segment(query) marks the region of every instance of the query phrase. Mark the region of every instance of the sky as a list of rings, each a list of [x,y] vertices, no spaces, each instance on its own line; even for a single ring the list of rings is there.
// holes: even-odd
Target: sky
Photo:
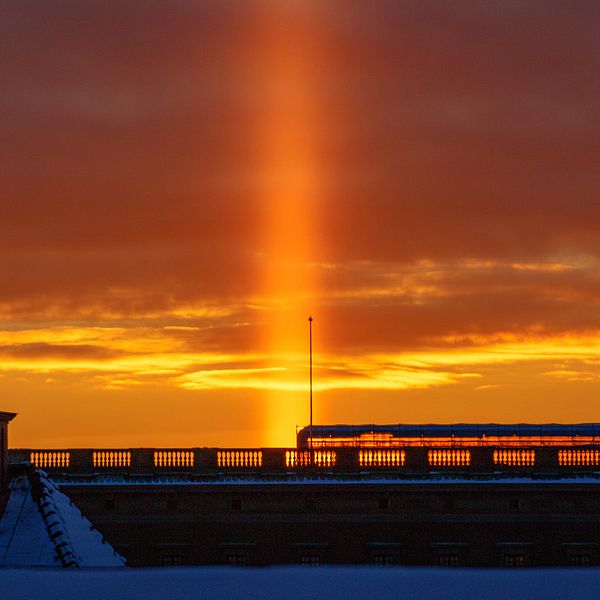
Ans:
[[[19,412],[10,432],[13,447],[294,446],[296,427],[308,424],[308,315],[314,316],[314,423],[541,422],[600,421],[600,35],[600,4],[586,1],[324,1],[301,0],[157,1],[0,0],[0,410]]]

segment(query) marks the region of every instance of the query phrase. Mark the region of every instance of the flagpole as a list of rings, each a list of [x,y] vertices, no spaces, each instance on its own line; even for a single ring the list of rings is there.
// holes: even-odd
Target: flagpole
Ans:
[[[310,384],[309,388],[310,408],[310,424],[309,428],[310,444],[310,448],[312,451],[313,443],[313,362],[312,339],[312,322],[313,320],[312,316],[309,316],[309,374]]]

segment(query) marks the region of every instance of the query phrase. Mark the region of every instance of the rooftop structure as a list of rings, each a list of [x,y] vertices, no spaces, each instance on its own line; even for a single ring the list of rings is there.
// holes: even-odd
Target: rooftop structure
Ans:
[[[401,424],[379,425],[372,424],[350,425],[312,425],[312,440],[309,427],[300,430],[297,435],[297,448],[353,447],[368,448],[437,447],[522,447],[561,446],[565,447],[595,445],[600,445],[600,423],[558,424],[462,424]]]
[[[7,490],[9,482],[8,467],[8,424],[16,415],[16,413],[6,412],[0,411],[0,518],[7,499]]]

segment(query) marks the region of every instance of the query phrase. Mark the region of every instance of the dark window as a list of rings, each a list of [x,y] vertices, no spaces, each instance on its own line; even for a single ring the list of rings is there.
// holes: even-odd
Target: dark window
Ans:
[[[115,510],[115,500],[112,498],[108,498],[110,499],[105,499],[104,504],[105,509],[110,511]]]
[[[373,557],[373,564],[377,566],[392,566],[397,564],[397,560],[395,554],[375,554]]]
[[[569,566],[590,566],[591,562],[590,555],[588,554],[571,554],[568,558],[568,562]]]
[[[162,566],[169,567],[184,566],[184,557],[181,555],[162,555],[161,560]]]
[[[226,563],[230,565],[239,566],[246,566],[248,563],[248,559],[247,554],[239,553],[234,554],[230,554],[226,555]]]
[[[382,497],[378,499],[378,508],[381,510],[388,510],[389,508],[389,499],[386,497]]]
[[[526,566],[526,558],[524,554],[518,553],[510,554],[504,554],[503,559],[503,565],[506,567],[522,567]]]
[[[454,507],[454,498],[449,496],[443,498],[443,506],[444,510],[452,510]]]
[[[518,511],[520,508],[520,499],[517,497],[512,497],[514,498],[509,498],[508,506],[510,511]]]
[[[321,556],[318,554],[304,554],[299,556],[299,564],[306,566],[316,566],[321,564]]]
[[[460,563],[459,556],[458,554],[440,554],[438,558],[438,562],[439,566],[446,567],[458,567]]]
[[[233,511],[234,510],[241,510],[242,508],[242,502],[240,498],[233,498],[231,503]]]

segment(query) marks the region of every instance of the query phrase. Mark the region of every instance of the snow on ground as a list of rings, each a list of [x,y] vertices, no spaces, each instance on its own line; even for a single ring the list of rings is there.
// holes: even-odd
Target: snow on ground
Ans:
[[[600,597],[600,569],[467,569],[344,567],[276,567],[261,569],[221,567],[191,568],[90,570],[83,569],[49,570],[22,569],[18,570],[0,569],[0,596],[7,600],[123,600],[127,599],[162,600],[242,599],[247,600],[311,600],[322,599],[363,600],[420,599],[459,600],[563,600]]]

